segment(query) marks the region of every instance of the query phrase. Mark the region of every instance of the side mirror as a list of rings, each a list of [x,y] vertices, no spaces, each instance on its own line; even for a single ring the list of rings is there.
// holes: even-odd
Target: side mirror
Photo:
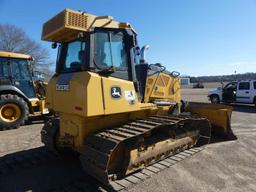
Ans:
[[[58,45],[57,44],[55,41],[53,44],[52,42],[52,46],[51,44],[52,49],[56,49]]]

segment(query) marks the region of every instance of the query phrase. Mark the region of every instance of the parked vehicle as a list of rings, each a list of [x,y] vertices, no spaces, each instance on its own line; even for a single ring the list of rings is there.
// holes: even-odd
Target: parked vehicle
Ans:
[[[197,82],[193,84],[193,88],[204,88],[204,86],[202,82]]]
[[[256,80],[246,80],[244,81],[234,81],[227,84],[222,88],[223,87],[218,87],[217,89],[209,91],[208,96],[209,100],[213,103],[218,103],[222,102],[227,103],[238,103],[255,104],[256,107]]]
[[[0,131],[10,129],[17,128],[23,124],[27,121],[29,116],[38,116],[50,113],[45,107],[45,92],[46,86],[44,82],[40,78],[34,79],[32,66],[33,60],[32,56],[18,53],[6,52],[0,51]]]

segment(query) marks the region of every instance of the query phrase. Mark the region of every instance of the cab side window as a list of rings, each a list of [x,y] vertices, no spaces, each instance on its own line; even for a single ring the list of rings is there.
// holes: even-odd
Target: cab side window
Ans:
[[[256,89],[256,81],[254,81],[254,89]]]
[[[249,90],[250,88],[250,83],[248,82],[240,82],[239,85],[239,90]]]
[[[86,43],[81,41],[73,41],[75,42],[68,43],[66,46],[66,56],[64,64],[63,69],[64,72],[81,71],[86,62],[85,52],[86,47]]]
[[[9,67],[8,62],[6,58],[0,58],[0,78],[8,78],[9,76]]]
[[[13,77],[17,80],[27,80],[25,81],[31,80],[31,76],[30,71],[28,64],[28,61],[24,59],[12,59],[10,60],[11,66]]]
[[[95,49],[94,58],[97,65],[103,68],[115,67],[119,70],[124,70],[124,71],[128,69],[128,56],[125,47],[124,34],[121,32],[108,32],[100,31],[95,34]]]

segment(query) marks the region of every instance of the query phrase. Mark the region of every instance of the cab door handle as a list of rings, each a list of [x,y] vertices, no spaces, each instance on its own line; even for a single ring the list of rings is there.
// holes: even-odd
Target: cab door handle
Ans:
[[[249,94],[249,91],[247,91],[244,93]]]

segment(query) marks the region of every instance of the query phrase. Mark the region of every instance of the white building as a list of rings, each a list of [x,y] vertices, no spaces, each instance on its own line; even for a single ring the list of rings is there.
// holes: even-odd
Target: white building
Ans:
[[[190,85],[190,78],[186,77],[181,77],[180,79],[181,85]]]

